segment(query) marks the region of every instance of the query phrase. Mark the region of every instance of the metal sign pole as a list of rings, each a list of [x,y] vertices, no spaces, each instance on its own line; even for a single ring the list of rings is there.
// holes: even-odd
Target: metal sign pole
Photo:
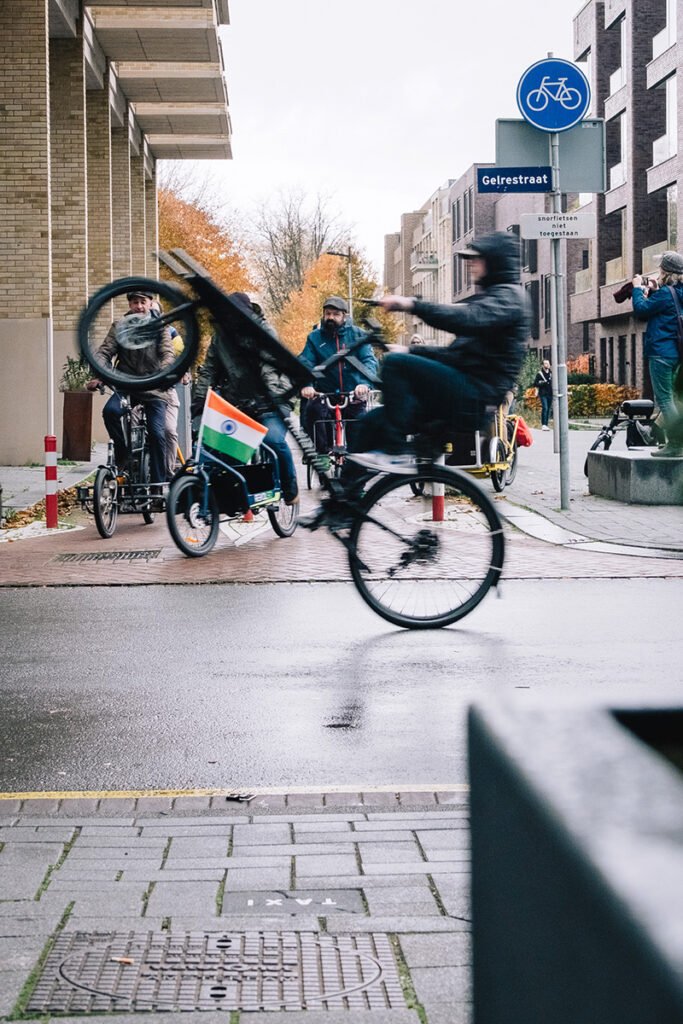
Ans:
[[[554,314],[552,325],[553,418],[554,431],[554,450],[560,454],[560,507],[564,512],[570,509],[570,490],[567,373],[566,361],[567,345],[566,339],[565,288],[565,272],[561,240],[554,237],[551,241],[552,306]],[[551,160],[553,183],[553,212],[561,213],[561,201],[559,155],[559,133],[553,132],[550,138]]]

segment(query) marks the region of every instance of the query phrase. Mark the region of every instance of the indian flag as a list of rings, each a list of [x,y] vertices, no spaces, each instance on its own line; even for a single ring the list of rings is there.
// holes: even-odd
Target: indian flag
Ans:
[[[204,443],[209,447],[226,455],[230,456],[243,463],[247,463],[266,435],[268,429],[245,414],[219,396],[215,391],[209,388],[206,399],[199,434],[199,447]]]

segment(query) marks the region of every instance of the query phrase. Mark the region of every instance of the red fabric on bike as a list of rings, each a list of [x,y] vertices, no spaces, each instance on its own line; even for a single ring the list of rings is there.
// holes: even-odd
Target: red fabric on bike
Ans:
[[[533,437],[529,428],[522,416],[518,417],[516,440],[519,446],[524,447],[532,446],[533,441]]]

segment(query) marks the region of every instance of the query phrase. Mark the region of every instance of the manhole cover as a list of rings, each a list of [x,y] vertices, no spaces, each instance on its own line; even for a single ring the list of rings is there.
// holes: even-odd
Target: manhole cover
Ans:
[[[360,1010],[406,1007],[388,936],[381,934],[331,936],[324,933],[282,932],[167,933],[163,932],[94,934],[78,932],[58,936],[26,1009],[27,1014],[54,1012],[87,1013],[116,1011],[263,1010],[341,1009]]]

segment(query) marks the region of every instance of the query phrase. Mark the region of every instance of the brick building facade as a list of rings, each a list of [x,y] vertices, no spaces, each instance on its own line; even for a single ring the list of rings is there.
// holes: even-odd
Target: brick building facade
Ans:
[[[227,0],[165,0],[153,6],[143,0],[99,0],[95,6],[81,0],[23,0],[19,3],[0,2],[0,221],[4,230],[0,255],[0,464],[21,464],[42,459],[44,435],[49,432],[47,409],[54,402],[54,431],[61,436],[61,409],[56,384],[67,355],[75,354],[75,326],[87,297],[114,277],[133,274],[157,277],[156,165],[159,158],[230,158],[230,125],[217,26],[228,23]],[[54,380],[50,396],[49,352],[54,349]]]

